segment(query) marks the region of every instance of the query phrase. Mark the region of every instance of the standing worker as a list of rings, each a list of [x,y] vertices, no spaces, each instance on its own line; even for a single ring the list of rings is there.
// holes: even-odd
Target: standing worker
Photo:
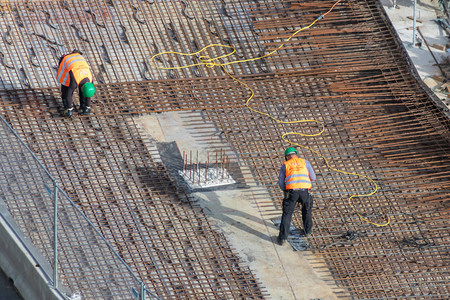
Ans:
[[[316,178],[314,171],[310,163],[306,159],[298,157],[297,149],[290,147],[285,150],[285,162],[280,169],[278,182],[279,186],[284,192],[284,198],[282,204],[282,215],[279,234],[277,238],[277,243],[283,245],[287,239],[289,232],[292,216],[297,202],[300,202],[302,206],[302,215],[303,227],[305,235],[308,236],[312,233],[312,216],[313,198],[309,191],[312,187],[312,183]]]
[[[73,50],[72,53],[62,56],[59,61],[58,65],[57,80],[61,85],[62,101],[65,109],[64,113],[66,117],[71,117],[73,113],[73,104],[72,99],[73,93],[77,87],[79,88],[80,112],[84,115],[88,115],[90,112],[90,106],[91,98],[95,92],[95,88],[93,84],[93,77],[89,66],[85,58],[83,57],[81,52],[77,50]]]

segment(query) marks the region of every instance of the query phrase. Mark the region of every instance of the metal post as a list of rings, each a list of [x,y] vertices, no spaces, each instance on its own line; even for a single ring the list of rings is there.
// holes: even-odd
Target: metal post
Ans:
[[[197,168],[198,172],[199,186],[201,181],[200,177],[201,173],[200,175],[200,166],[199,157],[199,153],[197,149]]]
[[[59,288],[58,287],[58,234],[57,230],[58,204],[58,197],[57,192],[58,190],[56,180],[54,180],[54,189],[53,193],[54,205],[54,261],[53,280],[53,284],[55,289]]]
[[[189,181],[190,179],[193,183],[193,175],[191,174],[192,172],[192,166],[193,168],[192,159],[192,151],[190,151],[189,164],[190,164],[189,177]]]
[[[182,155],[183,165],[183,173],[185,173],[186,172],[185,167],[185,151],[183,151],[183,157]]]
[[[145,300],[145,287],[143,282],[141,282],[141,300]]]
[[[416,8],[417,0],[414,0],[413,13],[413,47],[416,47]]]

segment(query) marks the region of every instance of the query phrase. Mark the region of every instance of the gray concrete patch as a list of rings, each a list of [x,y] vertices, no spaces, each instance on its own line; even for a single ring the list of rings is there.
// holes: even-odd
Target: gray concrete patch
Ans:
[[[10,278],[6,276],[2,270],[0,270],[0,292],[1,290],[0,296],[0,300],[21,300],[23,299],[20,295],[16,288],[15,289],[14,284]]]
[[[405,0],[391,1],[393,0],[382,0],[381,3],[403,45],[424,85],[429,87],[431,91],[440,100],[441,104],[447,108],[447,112],[450,108],[450,98],[447,96],[449,93],[446,87],[447,80],[436,63],[435,58],[441,66],[449,65],[448,60],[450,49],[442,50],[432,47],[434,45],[441,45],[445,47],[448,43],[448,36],[439,24],[438,20],[440,12],[438,1],[429,0],[417,1],[416,10],[416,26],[421,32],[416,31],[416,41],[421,42],[419,46],[413,46],[413,18],[414,10],[413,1]],[[442,81],[438,82],[432,78],[442,78]],[[395,1],[396,7],[392,6]],[[426,45],[428,43],[430,50]]]
[[[28,252],[18,237],[20,231],[7,211],[5,205],[0,204],[0,254],[0,267],[12,280],[16,288],[25,299],[40,299],[44,300],[63,299],[51,286],[50,279],[46,277],[42,269],[47,267],[40,266],[35,258],[38,257],[42,261],[39,253],[31,244],[26,242],[26,238],[22,235],[20,238],[26,245]]]

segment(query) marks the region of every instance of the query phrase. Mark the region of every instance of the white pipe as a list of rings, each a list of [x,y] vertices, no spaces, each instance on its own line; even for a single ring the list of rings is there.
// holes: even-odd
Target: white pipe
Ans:
[[[414,0],[413,15],[413,47],[416,47],[416,8],[417,0]]]

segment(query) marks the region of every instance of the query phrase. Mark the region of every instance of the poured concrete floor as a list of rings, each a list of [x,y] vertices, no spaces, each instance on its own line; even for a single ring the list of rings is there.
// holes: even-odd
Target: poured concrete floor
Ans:
[[[417,1],[416,10],[416,26],[420,32],[416,30],[416,47],[413,44],[413,18],[414,10],[413,1],[407,0],[380,0],[387,14],[415,67],[420,77],[424,82],[436,95],[446,107],[450,109],[450,99],[447,95],[448,91],[445,87],[446,78],[442,73],[437,63],[442,64],[441,68],[449,70],[450,63],[446,60],[449,56],[449,52],[433,47],[433,45],[441,45],[446,46],[449,42],[449,37],[436,21],[440,14],[439,5],[437,0],[427,0]],[[397,4],[395,9],[393,5],[394,1]],[[417,45],[418,41],[422,41],[420,45]]]

